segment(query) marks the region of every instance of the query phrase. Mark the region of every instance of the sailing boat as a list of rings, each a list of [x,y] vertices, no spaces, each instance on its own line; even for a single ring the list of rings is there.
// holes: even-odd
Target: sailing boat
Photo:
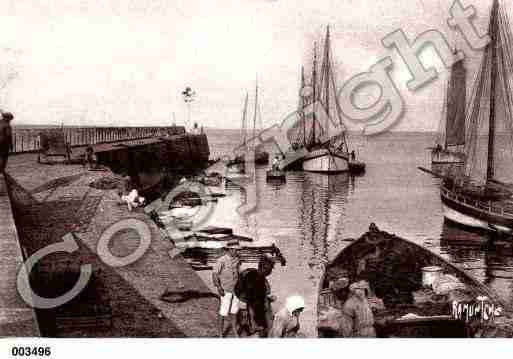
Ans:
[[[431,148],[431,162],[436,165],[445,164],[463,164],[465,160],[465,154],[457,147],[465,145],[465,124],[466,78],[466,70],[463,63],[463,58],[455,63],[452,67],[446,94],[445,99],[444,108],[445,116],[442,115],[439,137],[435,147]]]
[[[291,144],[291,149],[283,154],[283,158],[280,162],[278,167],[282,170],[293,170],[302,169],[309,172],[315,172],[328,174],[348,171],[354,173],[362,173],[365,169],[365,162],[357,161],[354,150],[349,153],[342,117],[342,113],[337,94],[337,89],[331,61],[330,31],[328,26],[326,35],[323,60],[320,73],[320,81],[318,81],[317,64],[317,55],[316,46],[314,46],[314,54],[311,86],[313,90],[311,95],[301,94],[298,109],[299,121],[286,133]],[[317,118],[316,114],[319,109],[314,108],[311,121],[307,121],[304,111],[306,107],[313,104],[318,106],[322,104],[322,108],[327,116],[323,118]],[[305,89],[306,83],[303,68],[301,74],[301,88]],[[336,134],[331,136],[330,130]]]
[[[466,158],[464,175],[446,176],[441,185],[441,197],[444,215],[446,219],[469,227],[486,229],[491,231],[511,233],[513,228],[513,186],[499,179],[500,160],[509,153],[498,148],[503,143],[511,146],[513,142],[513,92],[511,78],[513,66],[512,50],[513,41],[506,12],[499,4],[499,0],[494,0],[491,12],[488,33],[491,39],[484,52],[469,104],[466,120],[468,131],[465,150]],[[478,150],[479,140],[479,124],[484,121],[487,125],[487,149]],[[500,136],[501,123],[509,136]],[[511,168],[505,174],[511,180],[513,170]],[[478,168],[480,163],[486,163],[486,170]],[[486,155],[486,160],[480,160],[478,155]],[[506,165],[511,165],[511,161],[504,161]]]
[[[317,119],[315,109],[313,119],[310,124],[311,126],[310,135],[305,145],[310,152],[303,158],[303,170],[311,172],[332,173],[344,172],[349,170],[349,153],[345,136],[342,124],[341,111],[336,94],[335,78],[333,73],[331,61],[330,34],[328,25],[326,36],[324,50],[324,57],[321,67],[320,80],[318,84],[317,67],[317,53],[315,48],[314,53],[312,80],[313,95],[311,99],[315,102],[321,102],[327,115],[324,123],[320,124],[320,130],[317,126],[317,122],[323,119]],[[336,125],[340,128],[338,135],[330,137],[330,127]],[[332,121],[338,121],[338,123]]]
[[[248,94],[246,94],[244,105],[241,130],[241,135],[242,141],[240,147],[244,149],[247,145],[248,138],[247,137],[247,116],[248,98]],[[257,146],[255,149],[254,160],[255,164],[268,164],[269,160],[269,154],[263,150],[261,146]],[[253,120],[253,128],[252,137],[256,137],[256,121],[259,114],[258,97],[258,82],[255,89],[255,104]],[[244,163],[244,155],[240,155],[228,163],[229,166]]]

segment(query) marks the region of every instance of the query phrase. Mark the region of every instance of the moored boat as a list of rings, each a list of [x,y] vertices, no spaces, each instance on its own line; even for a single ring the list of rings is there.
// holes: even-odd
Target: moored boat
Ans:
[[[212,268],[216,261],[224,252],[224,248],[227,242],[223,239],[222,241],[216,240],[199,240],[191,238],[191,239],[176,244],[181,251],[182,256],[189,262],[194,269],[201,270],[207,270]],[[257,241],[253,241],[250,239],[240,243],[240,249],[238,249],[238,255],[242,263],[258,263],[261,257],[266,254],[270,255],[278,261],[284,266],[287,262],[278,247],[273,243],[267,241],[263,242]],[[228,237],[229,241],[240,240],[244,238],[234,235]]]
[[[467,227],[478,228],[503,233],[511,233],[513,229],[513,200],[506,198],[499,198],[495,196],[485,195],[486,188],[483,188],[483,194],[479,195],[476,191],[472,192],[468,192],[468,186],[458,188],[458,185],[447,180],[441,186],[440,192],[444,217],[449,220],[456,223]]]
[[[439,147],[433,147],[431,153],[431,161],[432,165],[455,164],[460,164],[464,163],[465,159],[465,154],[461,152],[455,152],[451,150],[445,148]]]
[[[269,181],[285,181],[286,179],[286,175],[285,171],[283,171],[276,169],[271,169],[266,172],[266,180]]]
[[[254,151],[254,156],[252,160],[255,164],[259,164],[261,165],[269,163],[269,153],[265,151],[264,147],[260,145],[258,146],[252,146],[250,149],[247,145],[248,136],[247,125],[248,99],[248,94],[246,94],[243,110],[241,132],[242,144],[241,142],[240,148],[243,148],[247,151]],[[259,117],[260,112],[258,100],[258,83],[255,89],[255,99],[253,119],[253,128],[252,137],[256,137],[256,125],[257,117]],[[244,164],[247,153],[243,153],[230,160],[227,165],[231,166]],[[262,128],[262,122],[260,117],[260,125]]]
[[[329,149],[325,148],[321,148],[316,150],[311,151],[304,157],[303,162],[303,170],[310,172],[329,173],[334,173],[345,172],[349,170],[349,165],[348,156],[344,154],[332,153]]]
[[[366,166],[364,162],[355,160],[350,160],[348,164],[350,174],[361,174],[365,172],[365,170]]]
[[[463,63],[463,59],[457,61],[452,65],[451,72],[444,100],[443,112],[440,124],[436,146],[431,148],[431,161],[432,165],[447,165],[460,164],[464,163],[466,157],[462,148],[465,144],[465,127],[466,85],[466,70]]]
[[[196,180],[200,183],[206,186],[212,187],[216,187],[221,185],[222,183],[222,176],[218,173],[211,173],[213,174],[206,175],[202,175],[198,176]]]
[[[321,103],[324,110],[328,118],[317,118],[315,111],[312,121],[310,133],[311,141],[307,146],[309,153],[303,158],[303,170],[311,172],[326,173],[326,174],[344,172],[349,170],[349,154],[345,132],[342,122],[341,110],[338,98],[335,94],[337,90],[331,60],[331,53],[330,32],[328,26],[325,40],[323,61],[321,67],[320,80],[318,83],[316,51],[314,54],[312,84],[313,91],[312,98],[313,103]],[[316,128],[319,120],[320,127]]]
[[[283,154],[284,158],[280,161],[279,168],[283,170],[296,170],[300,169],[309,172],[332,174],[354,170],[361,173],[365,165],[362,161],[351,164],[346,131],[342,118],[342,112],[337,94],[336,77],[334,73],[331,55],[330,31],[328,26],[326,33],[322,63],[318,74],[318,66],[316,45],[314,49],[313,69],[310,84],[312,91],[301,91],[298,112],[299,121],[289,130],[288,137],[292,145],[292,150]],[[301,89],[308,89],[303,68],[301,74]],[[306,111],[312,112],[308,117],[305,113]]]
[[[343,317],[342,308],[347,297],[347,286],[338,283],[352,283],[363,280],[369,284],[368,301],[373,309],[374,325],[378,337],[440,337],[499,336],[511,336],[513,331],[507,329],[512,323],[512,318],[501,300],[496,293],[442,258],[417,244],[380,230],[375,225],[371,224],[369,231],[341,251],[335,259],[328,264],[320,283],[318,302],[318,328],[320,337],[333,336],[340,336],[337,326],[339,318]],[[486,315],[476,309],[486,310]]]

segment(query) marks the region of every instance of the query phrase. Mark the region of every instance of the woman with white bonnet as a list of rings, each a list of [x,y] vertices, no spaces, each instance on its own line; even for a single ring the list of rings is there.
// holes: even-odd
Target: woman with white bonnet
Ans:
[[[297,335],[300,328],[300,323],[299,318],[305,306],[304,299],[300,296],[295,295],[287,298],[285,306],[281,310],[276,313],[271,330],[268,337],[282,338],[285,337],[294,337]]]

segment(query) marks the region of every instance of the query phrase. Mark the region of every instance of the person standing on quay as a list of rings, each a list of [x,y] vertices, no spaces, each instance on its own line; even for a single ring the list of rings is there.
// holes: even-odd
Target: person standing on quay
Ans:
[[[14,118],[11,112],[6,112],[1,114],[0,123],[0,174],[4,173],[8,161],[9,151],[13,149],[12,130],[10,125],[10,121]]]
[[[220,298],[219,321],[219,336],[224,337],[225,328],[224,324],[225,320],[229,315],[232,329],[236,337],[239,336],[238,332],[237,315],[239,308],[239,301],[233,292],[239,276],[240,261],[237,252],[239,245],[237,241],[229,241],[226,246],[226,253],[219,258],[215,264],[213,270],[212,275],[213,285],[217,288]]]
[[[256,331],[262,337],[267,337],[268,333],[272,326],[273,315],[272,311],[271,302],[275,300],[275,296],[271,295],[271,289],[267,277],[273,272],[275,261],[271,256],[264,254],[261,258],[258,265],[258,269],[253,268],[249,268],[240,273],[239,279],[235,287],[235,294],[239,301],[241,313],[243,318],[244,325],[239,325],[240,329],[246,327],[247,335],[253,335]]]

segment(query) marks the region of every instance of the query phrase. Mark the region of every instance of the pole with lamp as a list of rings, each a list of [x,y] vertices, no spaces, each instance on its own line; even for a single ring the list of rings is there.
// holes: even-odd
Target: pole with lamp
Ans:
[[[182,90],[182,95],[185,103],[187,104],[188,114],[188,124],[190,127],[191,119],[191,103],[195,100],[196,94],[197,93],[190,88],[192,87],[187,86],[183,92]]]

